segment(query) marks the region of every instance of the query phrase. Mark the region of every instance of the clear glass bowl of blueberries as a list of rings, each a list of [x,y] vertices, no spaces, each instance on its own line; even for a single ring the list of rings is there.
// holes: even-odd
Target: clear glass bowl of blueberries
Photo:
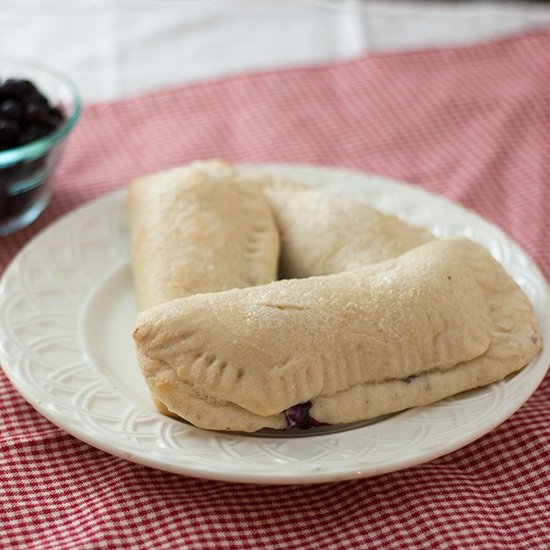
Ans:
[[[52,191],[51,177],[59,161],[65,141],[80,117],[81,105],[79,94],[73,83],[64,76],[40,67],[14,62],[4,62],[0,61],[0,236],[6,235],[33,222],[48,204]]]

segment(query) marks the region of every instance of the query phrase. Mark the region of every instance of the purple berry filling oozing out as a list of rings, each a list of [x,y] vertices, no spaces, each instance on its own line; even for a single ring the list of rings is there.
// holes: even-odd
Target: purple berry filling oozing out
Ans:
[[[308,414],[312,406],[312,402],[307,402],[305,403],[297,404],[283,411],[287,422],[287,429],[291,428],[306,429],[326,425],[317,421]]]

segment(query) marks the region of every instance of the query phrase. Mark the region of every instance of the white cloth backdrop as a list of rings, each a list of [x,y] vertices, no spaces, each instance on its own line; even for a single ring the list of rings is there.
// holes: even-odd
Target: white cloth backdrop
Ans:
[[[71,76],[81,90],[85,100],[109,100],[161,87],[207,79],[243,71],[318,63],[354,57],[366,51],[386,51],[436,45],[453,45],[501,35],[537,25],[550,25],[550,3],[453,1],[435,2],[336,0],[0,0],[0,57],[32,60],[60,70]]]

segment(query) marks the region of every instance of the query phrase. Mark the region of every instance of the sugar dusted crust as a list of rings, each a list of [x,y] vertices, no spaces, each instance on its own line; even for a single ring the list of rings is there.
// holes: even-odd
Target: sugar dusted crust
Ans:
[[[429,232],[372,209],[369,205],[262,174],[242,176],[224,163],[205,163],[168,176],[178,198],[172,205],[180,214],[142,217],[144,200],[153,206],[167,176],[150,176],[145,199],[136,183],[131,198],[132,233],[137,237],[145,224],[153,239],[177,233],[173,227],[156,228],[193,211],[198,221],[212,211],[237,240],[231,255],[216,247],[216,262],[193,231],[183,231],[166,246],[149,243],[145,256],[136,237],[133,252],[134,275],[143,282],[135,287],[142,308],[133,334],[140,366],[151,391],[162,409],[205,429],[244,431],[286,427],[285,410],[299,403],[311,402],[310,414],[316,421],[337,424],[370,418],[409,407],[427,404],[462,391],[494,382],[525,366],[542,346],[537,323],[527,297],[484,248],[466,239],[435,239]],[[162,276],[150,277],[152,258],[158,274],[170,270],[174,254],[182,265],[193,265],[192,277],[184,268],[169,294]],[[262,226],[253,254],[248,254],[242,234]],[[227,186],[222,193],[200,193],[195,187],[212,189]],[[229,194],[233,186],[243,190],[240,199]],[[277,261],[285,279],[275,281]],[[250,283],[242,282],[248,272],[255,274]],[[164,288],[151,290],[150,281]],[[164,253],[156,255],[155,246],[160,246]],[[197,223],[187,216],[187,225]]]
[[[236,172],[223,162],[198,163],[185,167],[177,168],[134,180],[129,187],[128,207],[130,224],[133,279],[140,309],[200,292],[209,292],[268,283],[276,278],[279,249],[279,238],[269,204],[262,194],[238,180]]]

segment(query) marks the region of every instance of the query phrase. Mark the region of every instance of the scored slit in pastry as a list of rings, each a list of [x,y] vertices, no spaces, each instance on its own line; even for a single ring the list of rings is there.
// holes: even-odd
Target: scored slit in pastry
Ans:
[[[428,404],[461,391],[492,383],[525,366],[541,347],[537,324],[528,298],[484,248],[466,239],[437,240],[425,230],[373,210],[368,205],[259,175],[241,178],[229,168],[226,178],[267,199],[282,242],[280,264],[288,276],[303,278],[258,282],[256,286],[235,285],[188,295],[142,310],[133,333],[140,367],[154,397],[171,412],[202,428],[251,432],[265,427],[280,429],[294,424],[293,413],[306,411],[310,423],[339,424],[362,420],[415,406]],[[356,239],[336,241],[332,235],[347,223]],[[207,269],[202,256],[198,255],[196,268]],[[220,274],[226,269],[221,256]],[[262,252],[273,255],[276,247]]]

